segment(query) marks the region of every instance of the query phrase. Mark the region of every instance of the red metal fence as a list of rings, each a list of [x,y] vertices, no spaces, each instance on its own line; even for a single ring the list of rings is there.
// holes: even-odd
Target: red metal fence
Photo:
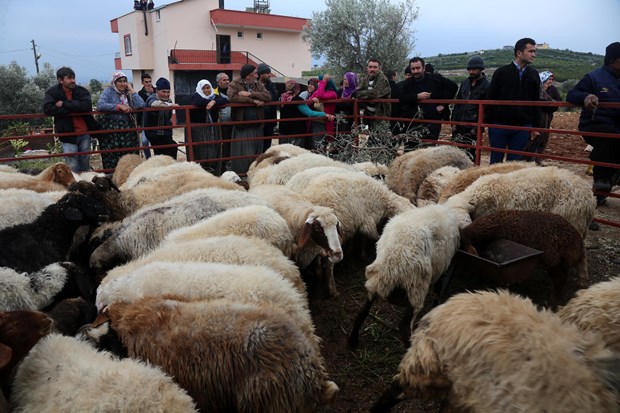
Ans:
[[[483,144],[484,128],[490,127],[515,130],[540,131],[575,136],[575,144],[585,145],[578,130],[560,129],[545,129],[488,124],[484,122],[484,114],[485,106],[492,105],[535,106],[547,106],[573,108],[572,104],[561,102],[488,101],[469,101],[459,100],[458,104],[474,104],[479,106],[479,122],[473,123],[438,120],[361,116],[358,109],[360,101],[339,99],[330,101],[334,103],[349,102],[353,104],[353,113],[351,119],[355,125],[368,119],[391,121],[401,121],[409,123],[435,123],[476,127],[477,133],[475,146],[443,140],[436,141],[430,140],[424,141],[467,148],[475,148],[476,153],[475,162],[479,166],[483,152],[495,152],[510,153],[529,156],[533,158],[547,159],[577,164],[594,165],[620,169],[620,165],[592,161],[570,157],[493,148]],[[187,161],[195,161],[194,148],[201,145],[221,145],[230,143],[230,140],[222,139],[205,142],[193,142],[191,128],[208,124],[191,124],[189,110],[196,108],[192,106],[181,106],[174,109],[178,112],[185,111],[186,124],[181,125],[132,128],[115,131],[132,131],[138,133],[143,130],[158,130],[167,128],[184,129],[184,142],[173,145],[165,145],[160,148],[178,147],[181,151],[185,150]],[[65,157],[63,153],[14,157],[16,156],[3,156],[11,153],[9,141],[21,139],[33,141],[65,136],[75,136],[75,133],[58,134],[48,131],[43,133],[0,137],[0,164],[32,159],[43,159]],[[24,115],[0,115],[0,122],[20,122],[47,117],[42,114],[28,114]],[[133,148],[102,150],[96,148],[88,152],[72,154],[74,156],[82,154],[97,154],[115,152],[135,152],[149,147],[137,146]],[[258,155],[247,155],[243,156],[229,156],[197,161],[201,163],[213,163],[237,159],[252,158]],[[611,139],[620,139],[620,134],[587,133],[594,137],[603,137]],[[453,100],[436,100],[428,99],[425,103],[448,105],[457,102]],[[219,122],[218,126],[230,126],[256,123],[256,121],[244,122]],[[286,119],[286,120],[275,119],[263,121],[270,123],[301,120],[309,120],[309,118]],[[239,140],[251,141],[278,138],[277,136],[245,138]],[[271,102],[264,106],[279,106],[283,104],[299,104],[299,102]],[[600,103],[600,107],[620,108],[620,103]],[[106,129],[89,133],[94,139],[107,133]],[[604,224],[620,227],[620,223],[597,219],[596,221]],[[610,193],[603,193],[596,191],[594,194],[620,198],[620,194]],[[399,103],[395,99],[367,101],[368,102],[383,102]],[[309,133],[300,135],[292,135],[285,138],[313,136]],[[157,108],[147,108],[139,111],[148,111],[161,110]],[[241,107],[250,105],[231,104],[230,107]],[[94,115],[104,114],[101,112],[90,112]],[[104,172],[113,172],[110,170],[100,170]]]

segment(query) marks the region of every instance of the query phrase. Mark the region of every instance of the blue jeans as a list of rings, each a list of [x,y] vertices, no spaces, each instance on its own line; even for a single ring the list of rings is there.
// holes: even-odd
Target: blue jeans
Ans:
[[[145,133],[143,130],[141,133],[141,146],[150,146],[150,143],[148,139],[146,138]],[[146,148],[142,151],[144,152],[145,159],[149,159],[151,157],[151,153],[150,149]]]
[[[492,147],[496,148],[523,151],[529,140],[530,132],[521,130],[511,130],[507,129],[489,128],[489,140]],[[505,154],[500,152],[491,152],[490,159],[490,164],[499,163],[503,162]],[[505,155],[507,161],[513,161],[522,159],[522,155],[512,154],[509,153]],[[533,126],[530,124],[520,126],[529,127]]]
[[[91,137],[87,134],[75,136],[77,144],[62,142],[63,153],[68,154],[80,152],[89,152],[91,149]],[[91,169],[89,163],[90,155],[86,154],[87,155],[65,156],[65,162],[70,166],[71,170],[78,173],[88,171]]]

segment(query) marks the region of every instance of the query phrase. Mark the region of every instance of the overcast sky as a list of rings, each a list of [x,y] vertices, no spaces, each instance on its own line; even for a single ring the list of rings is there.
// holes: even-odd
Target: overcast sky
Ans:
[[[602,54],[609,43],[620,40],[618,20],[620,16],[620,0],[600,0],[578,1],[556,0],[536,1],[480,0],[408,0],[407,3],[419,8],[419,17],[415,24],[415,46],[410,55],[427,56],[499,48],[505,45],[513,45],[518,38],[531,37],[540,43],[547,42],[553,48]],[[118,34],[111,33],[109,21],[131,11],[133,0],[105,0],[95,1],[61,0],[0,0],[0,64],[7,64],[14,60],[34,74],[35,70],[31,39],[35,40],[38,52],[42,55],[40,62],[49,62],[56,68],[67,64],[75,70],[80,83],[87,83],[90,78],[108,80],[114,70],[113,58],[118,49]],[[273,14],[310,18],[313,12],[325,9],[325,1],[271,0],[271,9]],[[253,4],[253,0],[225,0],[226,9],[241,10]],[[156,7],[173,1],[155,0]]]

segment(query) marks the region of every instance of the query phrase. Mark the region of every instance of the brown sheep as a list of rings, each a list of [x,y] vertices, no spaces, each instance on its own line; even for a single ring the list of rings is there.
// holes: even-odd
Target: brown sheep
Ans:
[[[34,311],[13,311],[9,312],[0,312],[0,385],[5,396],[8,400],[10,393],[10,383],[13,373],[13,368],[27,355],[30,350],[41,338],[49,333],[53,324],[51,319],[47,317],[45,313]]]
[[[117,165],[112,177],[112,181],[116,187],[121,187],[127,180],[127,179],[134,169],[146,160],[139,155],[135,154],[126,154],[121,157]]]
[[[76,182],[75,178],[69,166],[64,163],[57,163],[46,168],[39,174],[35,176],[19,173],[0,172],[0,189],[16,188],[20,188],[32,190],[36,192],[65,191],[72,183]]]
[[[561,216],[548,212],[509,210],[499,212],[479,218],[462,230],[461,243],[461,249],[477,254],[476,250],[480,251],[489,242],[499,239],[506,239],[544,252],[543,259],[544,266],[553,284],[548,303],[553,307],[557,306],[561,297],[571,269],[576,269],[579,281],[584,286],[587,282],[587,262],[583,240],[577,229]]]
[[[188,302],[157,298],[146,298],[132,304],[114,303],[108,307],[109,323],[113,331],[119,337],[129,356],[155,364],[168,374],[193,397],[201,411],[215,413],[232,411],[244,413],[316,412],[321,405],[332,401],[339,388],[328,379],[321,363],[321,359],[315,348],[285,313],[275,307],[231,302],[227,300]],[[98,338],[106,337],[105,324],[98,327]]]

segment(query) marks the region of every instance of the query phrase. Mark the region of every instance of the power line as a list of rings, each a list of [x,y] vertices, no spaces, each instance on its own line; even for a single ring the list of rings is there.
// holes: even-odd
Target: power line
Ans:
[[[68,53],[61,51],[39,44],[38,46],[42,49],[61,55],[72,57],[86,58],[101,57],[114,55],[114,53],[107,53],[96,55],[79,55]]]
[[[0,51],[0,53],[11,53],[24,51],[31,50],[30,48],[26,48],[24,49],[19,49],[3,51]]]

